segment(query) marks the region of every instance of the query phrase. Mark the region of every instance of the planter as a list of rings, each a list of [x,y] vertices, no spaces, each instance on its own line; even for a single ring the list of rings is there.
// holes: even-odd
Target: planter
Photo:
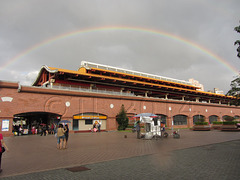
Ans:
[[[223,131],[239,131],[240,129],[239,130],[235,124],[229,125],[225,125],[223,124],[220,129]]]
[[[221,129],[222,125],[223,124],[212,124],[211,128],[212,126],[212,129],[219,129],[217,130]]]
[[[211,129],[210,125],[194,125],[192,129],[192,130],[197,131],[210,131]]]

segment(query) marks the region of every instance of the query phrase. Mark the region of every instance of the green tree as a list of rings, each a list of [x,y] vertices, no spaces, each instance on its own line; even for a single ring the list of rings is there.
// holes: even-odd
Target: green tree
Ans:
[[[236,40],[238,41],[235,41],[234,45],[238,45],[237,52],[239,53],[237,55],[240,59],[240,40]],[[240,33],[240,25],[238,26],[233,29],[239,33]]]
[[[129,119],[128,118],[126,114],[126,111],[124,105],[122,104],[120,111],[117,115],[116,119],[118,123],[118,130],[125,130],[127,128]]]
[[[239,106],[240,104],[240,98],[239,100],[240,96],[240,76],[238,75],[232,82],[231,80],[231,85],[230,83],[231,88],[227,93],[226,95],[233,96],[237,97],[236,98],[235,100],[230,103],[237,106]],[[234,44],[234,45],[238,45],[237,51],[238,53],[237,55],[240,59],[240,40],[236,40]],[[236,27],[233,29],[239,33],[240,33],[240,25]]]
[[[240,104],[240,78],[238,75],[232,82],[231,80],[231,85],[230,83],[231,88],[227,93],[226,95],[231,96],[237,97],[236,98],[236,99],[232,101],[231,102],[232,106],[233,105],[239,106]]]

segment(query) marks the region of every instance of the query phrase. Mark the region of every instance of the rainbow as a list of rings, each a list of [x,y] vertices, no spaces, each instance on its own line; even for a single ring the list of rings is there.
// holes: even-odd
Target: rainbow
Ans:
[[[224,66],[235,74],[239,74],[239,71],[225,60],[212,52],[209,50],[191,41],[175,35],[165,32],[157,30],[138,27],[134,27],[116,26],[108,26],[106,27],[102,27],[92,28],[81,30],[75,31],[68,33],[62,34],[49,39],[43,41],[23,51],[11,59],[7,61],[0,67],[0,71],[4,69],[20,59],[37,49],[38,49],[44,46],[52,43],[58,40],[60,40],[75,36],[81,34],[86,33],[90,33],[102,31],[116,30],[127,31],[135,31],[149,33],[159,35],[179,42],[187,45],[195,49],[196,49],[205,54]]]

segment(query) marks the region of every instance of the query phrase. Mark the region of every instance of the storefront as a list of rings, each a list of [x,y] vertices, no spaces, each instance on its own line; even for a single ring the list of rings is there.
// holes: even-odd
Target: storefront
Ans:
[[[94,124],[99,125],[100,123],[101,127],[101,132],[103,129],[103,131],[107,129],[107,116],[103,114],[95,113],[82,113],[73,116],[73,128],[71,128],[75,131],[91,131],[91,128],[92,130]]]

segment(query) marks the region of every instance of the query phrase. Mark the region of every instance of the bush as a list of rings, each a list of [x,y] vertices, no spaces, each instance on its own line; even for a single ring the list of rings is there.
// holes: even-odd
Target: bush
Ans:
[[[236,125],[237,122],[235,121],[225,121],[224,120],[223,125]]]
[[[135,126],[131,125],[128,125],[127,128],[133,128]]]
[[[198,122],[205,122],[205,119],[204,118],[200,118],[199,120],[198,118]]]
[[[196,122],[195,125],[208,125],[208,122]]]
[[[217,121],[213,121],[212,125],[213,124],[217,124],[215,125],[223,124],[223,122]]]

